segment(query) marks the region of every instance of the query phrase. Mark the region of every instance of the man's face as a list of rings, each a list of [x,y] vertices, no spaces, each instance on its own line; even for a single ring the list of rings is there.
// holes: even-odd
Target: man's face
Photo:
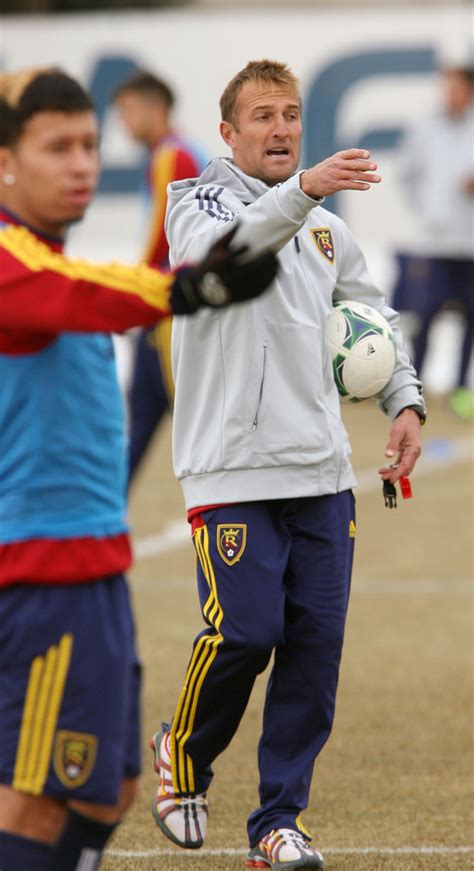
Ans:
[[[472,103],[474,95],[474,88],[473,84],[467,77],[457,70],[448,70],[442,71],[441,83],[444,103],[447,111],[451,116],[463,115]]]
[[[28,223],[40,230],[55,235],[62,235],[67,225],[82,218],[96,188],[99,174],[98,127],[95,115],[92,111],[87,110],[69,114],[53,111],[38,112],[26,123],[19,139],[12,148],[1,149],[2,169],[0,176],[10,172],[16,180],[12,186],[4,186],[0,196],[4,204]]]
[[[151,146],[167,131],[169,110],[165,103],[158,100],[152,99],[143,94],[132,91],[125,91],[117,98],[116,102],[120,119],[130,136],[136,141]]]
[[[249,175],[260,179],[272,186],[287,179],[296,171],[299,160],[302,129],[300,103],[298,95],[291,86],[280,83],[268,83],[255,80],[244,84],[238,96],[234,122],[221,122],[221,134],[227,144],[231,147],[236,165]]]

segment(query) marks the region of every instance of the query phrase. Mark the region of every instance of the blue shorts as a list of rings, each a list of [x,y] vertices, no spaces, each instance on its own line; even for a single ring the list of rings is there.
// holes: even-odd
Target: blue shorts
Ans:
[[[17,585],[0,590],[0,781],[24,793],[112,805],[117,802],[122,779],[136,777],[140,770],[140,739],[139,700],[141,667],[135,650],[133,621],[127,583],[122,575],[97,581],[65,586]]]

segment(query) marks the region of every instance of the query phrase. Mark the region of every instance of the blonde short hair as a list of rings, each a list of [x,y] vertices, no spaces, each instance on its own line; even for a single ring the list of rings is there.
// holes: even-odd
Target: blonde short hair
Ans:
[[[286,85],[293,88],[300,101],[299,92],[299,81],[286,64],[265,59],[258,61],[251,61],[239,72],[233,78],[228,84],[221,97],[220,104],[222,120],[235,123],[238,97],[244,84],[250,81],[257,81],[265,83],[276,83]]]

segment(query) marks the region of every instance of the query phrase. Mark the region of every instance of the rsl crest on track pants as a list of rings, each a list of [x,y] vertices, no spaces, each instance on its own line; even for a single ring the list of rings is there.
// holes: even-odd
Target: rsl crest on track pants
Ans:
[[[205,511],[193,520],[193,537],[198,559],[198,590],[206,628],[197,636],[171,729],[172,772],[175,791],[183,795],[206,791],[212,777],[211,763],[231,741],[246,707],[256,676],[265,669],[274,651],[274,663],[267,689],[262,734],[259,746],[260,808],[249,816],[249,838],[252,845],[272,828],[294,826],[301,811],[307,806],[314,762],[331,731],[349,595],[355,530],[354,499],[351,490],[326,496],[234,504]]]

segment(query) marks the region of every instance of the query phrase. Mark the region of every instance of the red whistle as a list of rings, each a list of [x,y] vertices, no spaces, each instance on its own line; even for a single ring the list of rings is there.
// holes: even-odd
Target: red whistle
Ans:
[[[400,489],[403,498],[406,499],[412,498],[413,495],[410,481],[408,477],[402,476],[399,480]]]

